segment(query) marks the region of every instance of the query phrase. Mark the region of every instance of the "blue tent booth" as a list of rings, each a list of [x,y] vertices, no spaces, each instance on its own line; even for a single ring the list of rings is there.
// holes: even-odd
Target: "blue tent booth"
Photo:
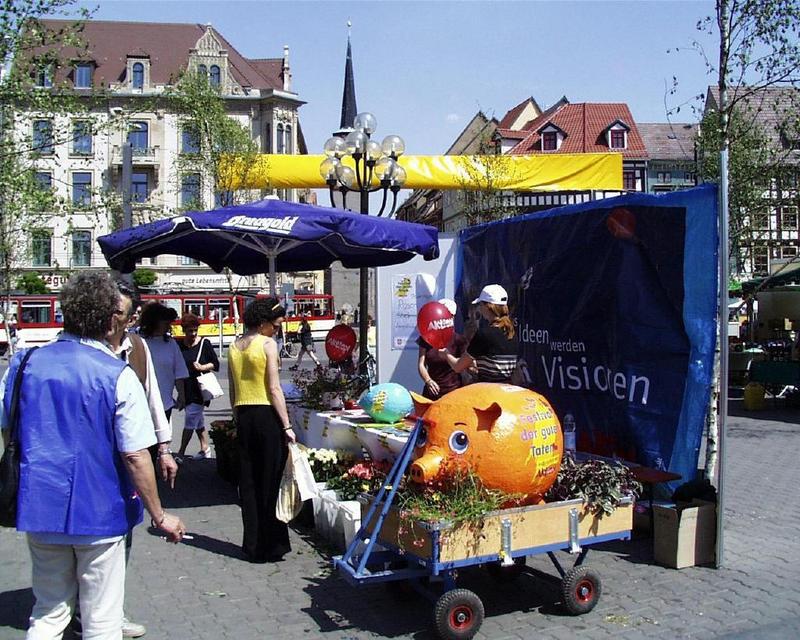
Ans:
[[[404,263],[417,254],[428,260],[438,257],[437,229],[430,226],[368,216],[330,208],[267,199],[261,201],[202,212],[194,212],[137,226],[100,237],[98,242],[110,266],[123,273],[134,271],[138,259],[166,254],[182,255],[201,261],[218,273],[227,268],[239,275],[269,273],[272,293],[276,292],[276,272],[325,269],[338,259],[345,268],[375,267]]]

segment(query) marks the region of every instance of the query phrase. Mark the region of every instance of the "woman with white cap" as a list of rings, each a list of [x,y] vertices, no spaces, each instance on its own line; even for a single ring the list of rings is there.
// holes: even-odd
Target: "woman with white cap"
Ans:
[[[424,382],[423,396],[429,399],[434,400],[451,391],[462,386],[461,376],[453,370],[442,350],[433,347],[420,336],[417,341],[419,348],[418,371]],[[457,358],[464,354],[466,346],[466,341],[461,335],[454,333],[447,347],[447,352],[452,354]],[[457,310],[456,302],[447,298],[437,301],[447,308],[454,317]]]
[[[488,325],[479,328],[470,341],[464,354],[459,356],[447,349],[441,350],[454,372],[458,373],[474,366],[477,367],[477,382],[510,382],[512,374],[516,366],[518,357],[518,341],[515,336],[515,328],[508,311],[508,295],[505,289],[496,283],[485,286],[473,303],[477,305],[480,316],[487,321]]]

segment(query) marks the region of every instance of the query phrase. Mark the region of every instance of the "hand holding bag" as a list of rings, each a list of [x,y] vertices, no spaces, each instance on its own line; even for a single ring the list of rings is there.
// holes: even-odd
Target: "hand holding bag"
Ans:
[[[18,409],[23,370],[32,354],[38,347],[33,347],[26,352],[17,370],[14,381],[9,415],[8,430],[8,443],[0,460],[0,526],[9,527],[16,527],[17,496],[19,487],[20,467],[20,459],[19,444],[17,436]]]
[[[223,392],[218,380],[212,371],[208,371],[200,374],[197,378],[197,382],[204,401],[209,401],[222,396]],[[199,363],[203,348],[206,339],[202,338],[195,362]]]
[[[283,474],[276,504],[276,519],[288,523],[300,513],[304,501],[317,496],[317,487],[308,461],[295,443],[289,443],[289,453]]]

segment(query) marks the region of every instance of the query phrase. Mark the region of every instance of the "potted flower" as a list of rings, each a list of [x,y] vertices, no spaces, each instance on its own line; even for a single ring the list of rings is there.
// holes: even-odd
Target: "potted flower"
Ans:
[[[317,410],[325,410],[341,408],[345,400],[349,398],[352,392],[353,384],[352,377],[335,368],[320,366],[311,371],[295,367],[292,376],[292,381],[299,391],[301,398],[301,404],[309,408]]]
[[[225,480],[234,484],[238,484],[239,468],[239,459],[237,439],[237,430],[233,419],[211,421],[209,435],[214,445],[217,470],[218,475]]]

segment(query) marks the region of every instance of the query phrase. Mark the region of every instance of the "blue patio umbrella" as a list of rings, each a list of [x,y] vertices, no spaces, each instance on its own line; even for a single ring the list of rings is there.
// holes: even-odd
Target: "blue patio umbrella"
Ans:
[[[100,237],[98,242],[110,266],[123,273],[134,271],[138,259],[166,254],[182,255],[201,261],[217,272],[227,267],[237,274],[246,275],[269,272],[272,292],[276,289],[275,272],[325,269],[338,259],[345,268],[384,266],[406,262],[418,254],[429,260],[438,257],[437,229],[429,226],[357,214],[337,209],[267,199],[261,201],[203,212],[194,212],[137,226]]]

